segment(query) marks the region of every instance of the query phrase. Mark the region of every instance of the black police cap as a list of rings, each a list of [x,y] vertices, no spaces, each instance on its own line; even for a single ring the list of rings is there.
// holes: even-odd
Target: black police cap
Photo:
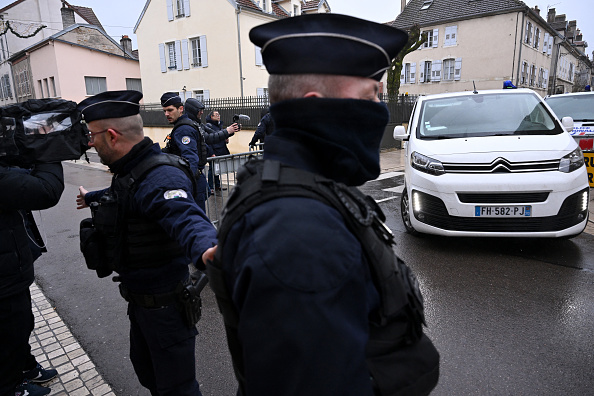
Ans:
[[[180,96],[175,92],[167,92],[162,95],[160,99],[162,107],[166,107],[172,105],[182,104],[182,101]]]
[[[82,101],[77,105],[77,109],[81,112],[82,118],[87,122],[103,119],[114,118],[119,118],[139,114],[140,106],[139,102],[143,96],[142,92],[131,90],[124,90],[120,91],[106,91],[88,98]]]
[[[311,14],[288,18],[261,25],[251,29],[249,36],[251,41],[261,48],[264,64],[270,74],[325,74],[368,77],[379,81],[384,73],[390,66],[392,60],[404,46],[408,39],[407,33],[394,27],[340,14]]]

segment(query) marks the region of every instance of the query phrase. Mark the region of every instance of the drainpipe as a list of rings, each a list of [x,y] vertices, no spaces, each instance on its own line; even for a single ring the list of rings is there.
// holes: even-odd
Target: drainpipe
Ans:
[[[519,76],[521,69],[521,61],[523,44],[523,40],[525,28],[525,20],[526,12],[525,10],[522,14],[522,20],[520,38],[520,44],[518,54],[518,66],[516,74],[516,83],[519,87],[520,82],[520,78]]]
[[[517,47],[517,31],[519,19],[519,14],[521,13],[517,13],[516,18],[516,28],[514,40],[514,50],[512,60],[512,70],[510,76],[513,78],[515,67],[515,58]],[[518,84],[517,80],[516,82],[516,86]]]
[[[240,22],[239,15],[241,12],[241,6],[238,6],[236,13],[237,32],[238,34],[238,47],[239,63],[240,85],[241,98],[243,102],[244,93],[243,84],[244,79],[242,68],[242,60],[241,41]]]

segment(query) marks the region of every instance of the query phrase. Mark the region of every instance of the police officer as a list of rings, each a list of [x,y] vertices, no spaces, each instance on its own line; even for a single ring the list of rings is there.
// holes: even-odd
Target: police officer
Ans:
[[[271,116],[268,107],[261,112],[261,119],[257,127],[253,137],[249,144],[250,147],[255,147],[258,142],[264,143],[267,136],[271,134],[274,128],[274,124]]]
[[[78,106],[89,129],[89,145],[95,148],[103,163],[108,165],[114,176],[110,187],[104,190],[88,192],[81,186],[77,201],[77,209],[91,206],[93,213],[93,227],[85,228],[92,237],[84,239],[81,227],[81,244],[88,266],[96,268],[101,276],[107,276],[112,271],[117,271],[121,295],[129,302],[128,309],[130,324],[130,357],[140,383],[154,395],[200,395],[199,386],[195,378],[195,370],[196,304],[187,304],[188,291],[193,291],[189,275],[189,261],[199,268],[204,268],[202,254],[215,243],[215,230],[203,211],[197,205],[194,199],[194,184],[186,162],[177,157],[162,153],[160,147],[143,134],[142,121],[139,114],[139,104],[142,94],[136,91],[108,91],[83,100]]]
[[[396,261],[391,245],[386,244],[391,234],[380,228],[381,211],[353,188],[379,176],[380,143],[389,119],[388,109],[378,100],[379,80],[408,39],[406,33],[392,27],[338,14],[313,14],[284,19],[255,27],[250,32],[250,40],[262,50],[263,60],[270,75],[268,87],[275,130],[266,139],[264,159],[238,173],[239,183],[229,198],[225,215],[218,230],[219,245],[206,253],[216,258],[209,267],[209,279],[223,313],[231,352],[242,395],[417,395],[429,394],[438,381],[439,354],[422,330],[422,304],[417,282],[401,260]],[[369,245],[360,241],[364,237],[350,224],[356,224],[376,247],[388,253],[374,261]],[[307,184],[308,189],[291,196],[280,196],[284,189]],[[266,198],[243,213],[242,208],[266,194]],[[324,191],[324,200],[318,199],[318,191]]]
[[[196,177],[198,191],[196,195],[196,201],[203,211],[206,211],[205,203],[208,191],[206,178],[204,174],[204,167],[207,161],[208,149],[204,140],[203,134],[199,127],[184,113],[184,107],[181,99],[176,92],[168,92],[163,94],[160,100],[166,117],[169,123],[174,125],[172,132],[168,136],[166,147],[164,151],[180,156],[188,160],[191,168]]]

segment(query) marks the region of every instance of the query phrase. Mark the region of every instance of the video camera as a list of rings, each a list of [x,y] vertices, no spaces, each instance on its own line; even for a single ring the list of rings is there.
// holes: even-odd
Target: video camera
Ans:
[[[242,124],[238,121],[245,122],[250,121],[250,117],[246,115],[240,114],[236,114],[233,116],[232,123],[238,123],[239,129],[240,131],[242,128]]]

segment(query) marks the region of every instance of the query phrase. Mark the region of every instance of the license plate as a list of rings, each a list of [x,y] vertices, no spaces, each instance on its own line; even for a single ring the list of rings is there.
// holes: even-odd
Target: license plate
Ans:
[[[475,217],[531,217],[531,206],[475,206]]]

